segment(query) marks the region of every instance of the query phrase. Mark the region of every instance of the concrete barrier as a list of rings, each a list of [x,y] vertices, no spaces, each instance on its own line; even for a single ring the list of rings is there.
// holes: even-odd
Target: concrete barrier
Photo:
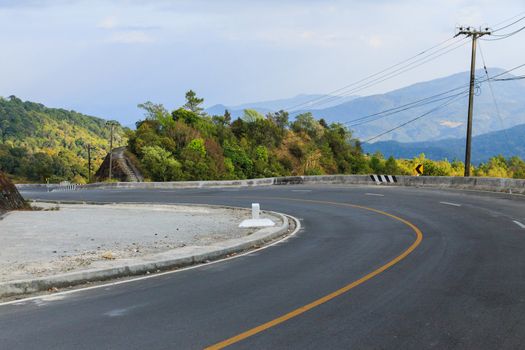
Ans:
[[[314,185],[334,184],[339,185],[362,185],[385,186],[400,186],[423,187],[450,189],[473,190],[510,193],[517,194],[525,194],[525,180],[519,179],[476,177],[457,177],[409,176],[396,176],[397,183],[386,183],[376,184],[369,175],[323,175],[321,176],[295,176],[241,180],[207,181],[154,182],[145,182],[137,183],[133,182],[97,183],[77,186],[77,189],[177,189],[200,188],[245,187],[280,185],[295,185],[299,184]],[[43,185],[17,185],[18,189],[23,191],[40,190],[47,187]]]
[[[103,183],[96,183],[80,186],[83,189],[124,189],[128,188],[139,189],[174,189],[197,188],[210,188],[233,187],[269,186],[274,184],[274,178],[262,178],[258,179],[238,180],[205,181],[185,181],[163,182],[125,182]]]

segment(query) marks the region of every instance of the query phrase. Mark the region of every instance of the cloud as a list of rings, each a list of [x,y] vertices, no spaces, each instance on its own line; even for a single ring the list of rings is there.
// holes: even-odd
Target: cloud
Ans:
[[[101,20],[97,25],[98,28],[107,29],[115,29],[118,25],[118,21],[116,17],[112,16],[108,16]]]
[[[438,123],[442,126],[444,126],[450,128],[456,128],[464,124],[461,122],[457,122],[445,120],[443,120]]]
[[[384,39],[378,35],[373,35],[369,36],[362,36],[361,39],[363,41],[370,47],[375,49],[383,47],[384,43]]]
[[[112,34],[106,41],[112,43],[131,44],[140,44],[151,43],[155,41],[155,39],[149,35],[142,31],[131,30],[133,31],[119,31]]]

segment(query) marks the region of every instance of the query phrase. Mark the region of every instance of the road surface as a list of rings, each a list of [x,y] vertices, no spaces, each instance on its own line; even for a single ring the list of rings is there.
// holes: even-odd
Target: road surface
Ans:
[[[133,282],[0,306],[0,349],[200,349],[215,345],[220,348],[229,344],[229,349],[525,349],[525,202],[524,198],[509,195],[377,186],[273,186],[260,188],[187,190],[93,190],[66,192],[24,192],[27,198],[121,202],[191,203],[223,204],[247,207],[253,202],[261,203],[262,208],[287,213],[301,219],[302,230],[284,242],[239,258]]]

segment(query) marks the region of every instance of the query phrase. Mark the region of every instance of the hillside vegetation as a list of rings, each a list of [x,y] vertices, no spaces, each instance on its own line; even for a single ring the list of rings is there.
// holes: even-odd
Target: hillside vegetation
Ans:
[[[365,155],[358,140],[353,137],[351,131],[340,123],[328,123],[323,119],[316,120],[309,112],[297,116],[294,121],[290,121],[287,111],[269,113],[265,116],[252,109],[245,109],[242,117],[232,121],[230,113],[226,110],[223,115],[210,116],[205,114],[200,106],[204,100],[197,97],[193,91],[186,93],[187,104],[169,113],[162,105],[149,102],[138,106],[145,110],[145,119],[137,123],[137,130],[129,134],[129,148],[137,157],[146,176],[155,181],[234,179],[295,175],[350,174],[379,174],[412,175],[417,164],[425,165],[425,175],[446,176],[463,176],[464,164],[458,161],[434,161],[427,159],[424,154],[408,159],[385,158],[379,153]],[[498,155],[471,171],[478,176],[525,177],[525,162],[518,157],[506,159]]]
[[[187,104],[171,112],[161,105],[148,102],[138,106],[144,110],[145,119],[137,122],[135,131],[116,128],[114,147],[127,145],[129,158],[135,167],[143,172],[147,181],[238,179],[295,175],[346,174],[370,174],[413,175],[415,166],[422,163],[425,167],[425,175],[449,176],[462,176],[464,167],[461,161],[429,160],[423,154],[413,155],[404,159],[386,158],[379,152],[364,154],[360,143],[346,126],[338,123],[328,123],[323,119],[316,119],[309,113],[300,114],[292,121],[286,111],[273,112],[263,115],[252,109],[245,109],[241,118],[233,118],[227,110],[221,115],[207,115],[201,108],[203,100],[190,91],[186,94]],[[105,120],[83,115],[76,112],[50,108],[11,96],[7,99],[0,98],[0,169],[17,182],[57,182],[62,180],[83,183],[87,180],[87,143],[94,146],[93,175],[108,152],[109,131]],[[484,176],[525,178],[525,162],[518,157],[495,156],[471,170],[475,176]]]
[[[436,141],[416,142],[404,143],[393,141],[382,141],[370,144],[363,144],[363,148],[365,152],[374,153],[378,151],[387,156],[392,156],[396,158],[413,158],[423,152],[430,159],[436,160],[445,159],[463,159],[465,150],[465,138],[458,138]],[[476,164],[489,161],[490,158],[497,154],[501,154],[507,157],[518,156],[525,159],[525,123],[508,129],[487,133],[482,135],[474,136],[472,140],[472,162]]]
[[[209,116],[203,113],[200,106],[204,100],[197,98],[194,92],[190,91],[186,94],[187,103],[182,107],[170,113],[163,106],[149,102],[139,106],[145,110],[145,120],[138,122],[136,132],[129,136],[129,147],[142,163],[142,167],[150,178],[157,181],[180,180],[238,179],[290,175],[312,175],[330,173],[358,173],[367,171],[368,167],[357,140],[353,139],[350,131],[341,124],[333,123],[329,125],[322,120],[316,120],[308,113],[297,116],[296,121],[289,123],[287,112],[281,111],[264,116],[253,110],[245,110],[243,116],[233,121],[228,111],[219,116]]]
[[[467,114],[468,98],[466,94],[456,100],[440,100],[433,103],[426,103],[409,105],[417,101],[458,88],[445,96],[452,96],[457,93],[468,90],[469,72],[464,72],[445,77],[415,84],[382,94],[365,96],[331,107],[327,107],[322,104],[306,108],[305,111],[311,111],[315,117],[322,117],[329,121],[335,121],[347,123],[354,132],[354,136],[364,141],[379,134],[422,115],[448,101],[453,102],[416,121],[381,137],[382,141],[414,142],[439,140],[443,139],[464,137],[466,129],[465,121]],[[525,83],[521,80],[492,82],[495,97],[498,105],[497,109],[487,83],[480,83],[475,99],[473,135],[479,135],[511,127],[525,123]],[[491,77],[505,72],[501,69],[493,68],[488,70]],[[410,108],[403,108],[394,113],[383,113],[383,111],[396,108],[408,104]],[[484,70],[479,70],[475,72],[479,81],[483,81],[485,77]],[[369,116],[365,122],[354,121],[365,116]],[[501,77],[509,78],[513,76],[508,74]],[[322,109],[307,109],[314,107]]]
[[[91,144],[95,148],[92,152],[93,163],[92,167],[95,172],[109,148],[109,130],[103,119],[88,116],[72,111],[60,109],[48,108],[41,104],[21,100],[13,95],[6,99],[0,96],[0,169],[8,174],[18,182],[57,182],[63,180],[68,180],[83,184],[88,177],[87,156],[87,144]],[[123,129],[117,125],[115,129],[115,145],[125,142]]]

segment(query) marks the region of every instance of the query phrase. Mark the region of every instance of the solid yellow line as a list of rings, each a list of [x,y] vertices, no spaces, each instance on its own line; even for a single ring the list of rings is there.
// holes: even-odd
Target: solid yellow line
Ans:
[[[234,344],[295,317],[304,313],[341,295],[362,284],[383,272],[399,262],[409,255],[421,242],[423,238],[423,234],[419,228],[407,220],[380,210],[353,204],[333,202],[313,200],[286,198],[270,198],[273,199],[278,199],[334,205],[341,206],[345,206],[367,210],[376,213],[387,216],[403,223],[411,228],[416,234],[416,240],[402,253],[381,267],[353,282],[325,296],[281,316],[230,338],[205,348],[205,350],[213,350],[222,349],[230,345]]]

